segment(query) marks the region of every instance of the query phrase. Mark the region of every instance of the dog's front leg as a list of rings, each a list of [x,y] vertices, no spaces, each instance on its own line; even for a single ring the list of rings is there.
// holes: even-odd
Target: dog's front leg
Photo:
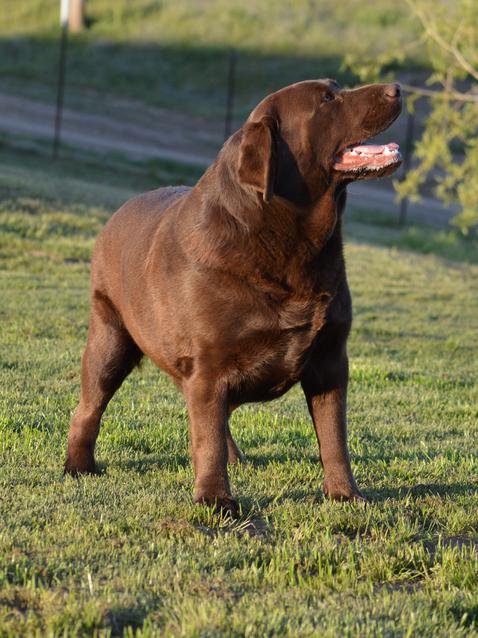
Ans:
[[[325,361],[310,362],[304,372],[301,383],[314,424],[320,449],[320,455],[324,473],[324,492],[327,497],[336,500],[364,500],[356,484],[351,468],[347,443],[346,410],[346,401],[348,377],[348,363],[346,355],[342,354],[336,358],[329,358]]]
[[[215,505],[221,509],[230,511],[235,516],[238,512],[238,505],[231,496],[227,472],[228,449],[226,436],[228,412],[226,388],[210,380],[207,375],[194,374],[188,381],[184,389],[189,413],[193,465],[195,473],[194,502]]]

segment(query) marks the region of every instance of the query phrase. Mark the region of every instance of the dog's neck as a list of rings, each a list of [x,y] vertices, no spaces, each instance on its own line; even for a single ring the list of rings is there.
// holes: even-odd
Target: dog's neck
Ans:
[[[340,217],[345,201],[345,189],[330,180],[321,187],[321,197],[305,206],[275,194],[269,202],[265,202],[262,193],[239,183],[235,161],[235,149],[229,142],[223,149],[217,159],[200,180],[191,195],[195,200],[193,224],[189,227],[195,229],[184,242],[185,249],[197,260],[211,267],[225,266],[236,272],[243,271],[246,267],[283,275],[288,271],[298,272],[308,269],[310,264],[316,262],[319,255],[324,252],[323,259],[342,259],[342,241]],[[252,255],[254,259],[245,260],[243,255]]]
[[[342,180],[340,174],[328,175],[325,169],[320,169],[312,180],[314,185],[309,185],[297,173],[284,175],[282,180],[278,175],[276,184],[287,184],[282,190],[278,190],[276,185],[271,201],[266,202],[262,193],[249,186],[241,184],[238,173],[237,159],[239,138],[233,136],[224,146],[216,161],[203,178],[205,182],[209,181],[220,188],[207,190],[217,193],[216,202],[221,210],[225,211],[242,226],[242,230],[250,234],[258,233],[267,225],[275,222],[275,217],[283,218],[284,223],[292,224],[299,223],[310,238],[320,248],[334,230],[337,218],[342,213],[345,203],[347,183]]]

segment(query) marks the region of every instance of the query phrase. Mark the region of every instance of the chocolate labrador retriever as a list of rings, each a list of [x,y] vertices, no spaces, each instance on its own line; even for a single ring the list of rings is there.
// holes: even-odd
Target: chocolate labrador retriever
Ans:
[[[130,200],[111,218],[97,240],[92,263],[92,306],[87,345],[82,359],[81,398],[70,427],[65,472],[75,475],[95,472],[94,450],[102,414],[114,393],[144,354],[169,375],[185,395],[189,416],[195,479],[194,500],[238,512],[228,482],[227,465],[241,459],[241,453],[227,425],[230,412],[243,403],[272,400],[300,381],[319,441],[325,494],[332,499],[362,499],[352,473],[346,441],[346,398],[348,375],[346,343],[351,324],[351,303],[343,256],[341,217],[346,202],[346,186],[350,181],[389,175],[402,163],[397,144],[365,145],[364,141],[389,127],[401,111],[400,87],[396,84],[377,84],[344,91],[332,80],[298,82],[266,97],[253,111],[242,128],[225,143],[216,160],[194,187],[163,187]]]

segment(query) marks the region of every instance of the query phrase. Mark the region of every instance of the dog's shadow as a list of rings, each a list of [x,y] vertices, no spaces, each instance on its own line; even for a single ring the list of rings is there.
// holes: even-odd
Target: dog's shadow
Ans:
[[[254,467],[263,468],[271,464],[291,462],[289,461],[298,462],[304,462],[304,454],[299,450],[296,452],[288,450],[288,453],[264,454],[257,454],[251,453],[246,455],[245,459],[245,463],[247,463]],[[320,468],[320,456],[318,455],[307,455],[306,461],[308,463],[317,464]]]
[[[388,500],[404,500],[409,497],[416,498],[429,496],[452,497],[470,495],[478,493],[478,483],[473,483],[434,483],[424,484],[420,483],[412,486],[390,487],[386,487],[375,489],[372,488],[364,490],[366,496],[372,504],[375,502],[379,503]]]
[[[186,467],[191,463],[190,459],[187,455],[179,454],[172,454],[168,455],[149,455],[145,457],[126,460],[121,460],[114,463],[99,462],[98,465],[101,473],[106,473],[109,467],[113,466],[132,471],[138,474],[146,474],[153,471],[172,470]]]
[[[363,492],[369,504],[382,503],[388,500],[404,500],[410,497],[414,499],[427,496],[452,497],[471,495],[478,493],[478,481],[462,483],[419,483],[412,485],[396,487],[388,486],[377,488],[363,486]],[[190,457],[186,454],[167,454],[165,455],[150,455],[146,457],[120,461],[116,465],[139,474],[145,474],[163,469],[172,470],[189,466],[191,462]],[[273,463],[283,463],[304,460],[300,454],[257,454],[251,453],[246,456],[244,463],[253,467],[264,468]],[[311,497],[310,490],[298,487],[275,497],[268,497],[264,495],[258,499],[261,509],[266,507],[272,503],[280,504],[286,501],[300,502]],[[254,509],[252,503],[246,498],[240,499],[245,517]],[[324,498],[320,489],[321,478],[318,474],[317,492],[314,497],[317,503],[323,502]],[[99,474],[106,474],[111,464],[98,463]],[[307,458],[308,462],[320,464],[320,456],[312,456]],[[258,529],[264,529],[258,517]]]

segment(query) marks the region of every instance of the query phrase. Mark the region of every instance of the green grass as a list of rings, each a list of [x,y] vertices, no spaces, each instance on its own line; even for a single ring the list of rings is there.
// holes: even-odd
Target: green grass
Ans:
[[[278,88],[301,79],[333,76],[349,83],[355,79],[342,68],[346,53],[378,55],[389,47],[402,48],[417,36],[417,27],[404,3],[383,0],[379,3],[360,0],[340,0],[336,2],[255,0],[246,3],[241,0],[165,0],[158,2],[147,0],[90,0],[86,5],[91,28],[70,40],[67,73],[67,104],[77,106],[89,100],[89,108],[101,108],[98,92],[213,117],[223,117],[229,49],[232,45],[238,52],[236,99],[236,115],[241,118],[265,95]],[[58,16],[59,4],[57,0],[6,0],[0,16],[0,74],[3,90],[54,101],[58,52]],[[414,48],[403,62],[403,67],[418,67],[424,63],[423,49]]]
[[[355,204],[352,198],[346,219],[348,231],[355,240],[371,244],[418,252],[424,254],[435,254],[449,260],[466,262],[478,264],[478,236],[474,232],[465,237],[461,232],[451,225],[442,229],[424,224],[410,223],[400,225],[398,219],[398,207],[395,215],[374,210],[367,210],[360,207],[360,201]]]
[[[181,398],[166,377],[147,362],[130,376],[106,412],[96,454],[105,474],[76,481],[61,477],[67,427],[79,391],[79,362],[87,331],[89,257],[96,234],[119,201],[154,182],[195,180],[192,172],[157,164],[153,175],[141,174],[147,167],[116,158],[117,171],[109,171],[92,155],[51,164],[41,153],[2,150],[0,158],[0,636],[401,636],[476,636],[478,632],[478,452],[478,387],[476,376],[478,293],[478,266],[465,262],[467,248],[456,253],[453,263],[438,241],[427,256],[389,246],[410,231],[369,224],[365,213],[352,210],[346,253],[355,311],[350,347],[351,375],[349,408],[350,444],[356,478],[371,502],[367,507],[325,502],[320,489],[322,475],[313,428],[298,388],[274,403],[245,407],[234,414],[232,428],[249,462],[231,471],[231,484],[243,507],[243,516],[237,523],[191,504],[192,472],[188,457],[187,415]],[[417,230],[429,239],[432,231]]]

